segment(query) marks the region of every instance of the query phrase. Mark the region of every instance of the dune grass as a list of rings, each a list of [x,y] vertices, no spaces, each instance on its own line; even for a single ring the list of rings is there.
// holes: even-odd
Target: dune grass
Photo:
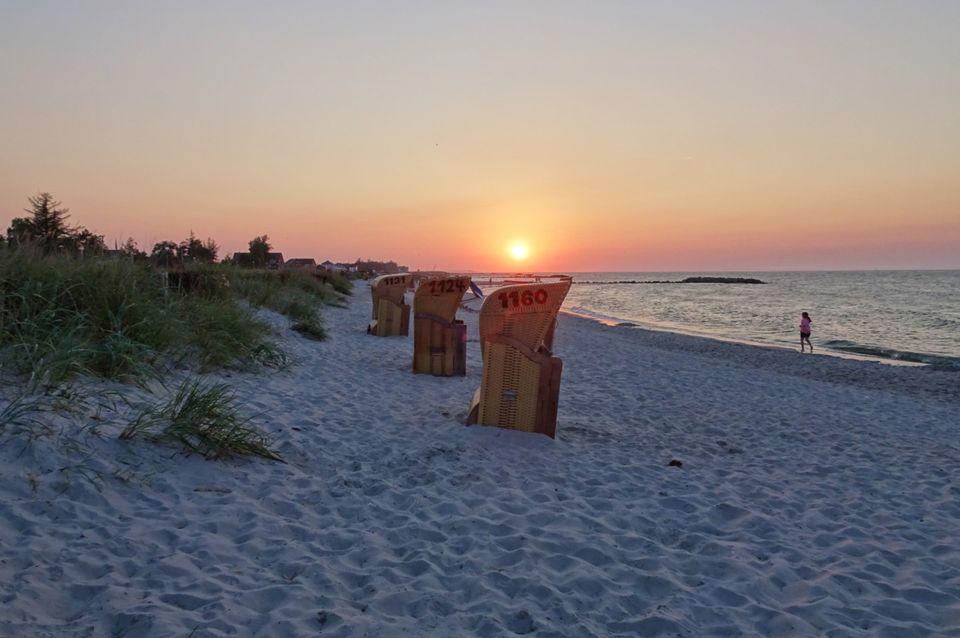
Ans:
[[[54,386],[81,374],[139,383],[158,377],[172,363],[202,369],[252,362],[279,364],[283,359],[269,340],[269,328],[252,316],[251,312],[237,303],[225,285],[184,295],[167,289],[158,272],[146,264],[46,255],[28,249],[0,249],[0,361],[39,386]]]
[[[43,412],[69,411],[76,402],[57,398],[70,389],[73,377],[92,376],[137,384],[152,392],[175,367],[201,372],[214,368],[254,364],[278,368],[288,365],[288,355],[272,340],[275,330],[255,318],[250,306],[271,308],[290,317],[293,329],[314,340],[327,337],[319,311],[324,304],[343,301],[342,293],[309,272],[252,270],[220,265],[192,266],[187,272],[162,273],[146,263],[43,254],[28,247],[11,249],[0,246],[0,372],[26,379],[25,396],[42,392],[44,398],[16,399],[0,407],[0,434],[43,435],[51,430]],[[139,437],[177,441],[188,450],[212,459],[251,454],[282,462],[280,455],[270,449],[265,435],[239,414],[234,393],[225,385],[190,381],[182,383],[172,396],[142,411],[120,436],[123,440]]]
[[[208,384],[195,380],[187,380],[181,384],[170,399],[149,407],[140,413],[134,422],[124,429],[119,438],[125,440],[141,437],[156,440],[171,440],[177,442],[190,451],[201,455],[208,459],[223,459],[241,455],[252,455],[283,462],[279,454],[269,448],[266,435],[251,424],[249,419],[240,416],[234,392],[225,384]]]
[[[326,284],[311,271],[295,270],[285,270],[277,271],[233,268],[228,271],[232,290],[256,307],[265,307],[285,315],[293,322],[292,328],[307,338],[323,341],[327,336],[320,314],[323,305],[338,304],[342,299],[341,289],[350,292],[350,282],[339,276],[329,276]]]
[[[7,402],[0,412],[0,435],[24,432],[36,433],[38,430],[43,433],[47,433],[51,429],[42,422],[38,417],[43,408],[25,396],[19,396]]]

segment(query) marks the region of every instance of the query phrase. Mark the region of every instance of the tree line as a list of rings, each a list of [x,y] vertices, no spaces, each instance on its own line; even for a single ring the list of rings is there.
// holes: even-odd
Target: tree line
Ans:
[[[168,268],[193,263],[211,263],[216,262],[220,248],[212,238],[201,240],[191,231],[189,237],[179,242],[168,240],[156,242],[149,254],[139,248],[135,240],[129,237],[121,247],[111,250],[105,245],[104,237],[81,226],[68,225],[69,211],[49,193],[44,192],[34,197],[27,197],[31,207],[23,209],[29,216],[14,218],[6,232],[6,244],[10,247],[16,247],[30,245],[44,254],[64,254],[72,256],[92,256],[113,255],[137,261],[149,261],[158,266]],[[267,234],[256,237],[249,242],[249,259],[239,265],[266,266],[271,248]]]

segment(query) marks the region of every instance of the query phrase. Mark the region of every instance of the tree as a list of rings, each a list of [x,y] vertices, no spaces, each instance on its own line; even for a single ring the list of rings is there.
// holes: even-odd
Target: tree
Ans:
[[[66,221],[69,217],[69,209],[60,208],[61,202],[55,201],[51,194],[45,192],[36,196],[27,198],[32,207],[23,210],[32,216],[28,218],[14,218],[7,232],[7,240],[10,245],[17,245],[31,242],[37,245],[44,253],[48,253],[63,249],[71,249],[70,245],[76,231],[67,226]]]
[[[189,238],[183,241],[178,248],[180,259],[185,263],[196,262],[211,263],[215,261],[218,253],[219,247],[212,238],[208,238],[205,243],[198,239],[191,230]]]
[[[7,231],[7,242],[9,246],[14,246],[31,242],[35,234],[33,224],[33,220],[29,218],[13,218],[11,224]]]
[[[73,228],[67,225],[69,209],[61,208],[61,202],[55,201],[49,193],[44,192],[35,197],[27,198],[32,207],[24,210],[32,216],[13,219],[7,231],[7,243],[12,246],[30,243],[36,246],[44,253],[63,252],[71,254],[91,256],[101,254],[107,249],[103,236],[92,232],[81,226]]]
[[[132,237],[128,237],[125,243],[119,249],[122,255],[132,260],[141,260],[147,258],[146,253],[140,250],[136,241]]]
[[[219,246],[213,239],[208,237],[203,246],[203,253],[205,256],[207,261],[211,263],[216,261],[219,250]]]
[[[102,255],[107,249],[103,235],[98,235],[84,228],[80,227],[69,237],[65,240],[64,245],[69,252],[86,256],[91,256]]]
[[[252,265],[256,267],[266,267],[268,260],[270,251],[272,247],[269,243],[269,237],[266,235],[256,237],[249,242],[249,251]]]
[[[124,258],[133,261],[145,261],[149,259],[147,253],[139,249],[137,242],[132,237],[128,237],[126,241],[119,247],[119,254]]]
[[[178,246],[175,242],[169,241],[163,241],[155,244],[151,253],[150,258],[157,266],[169,268],[179,264]]]

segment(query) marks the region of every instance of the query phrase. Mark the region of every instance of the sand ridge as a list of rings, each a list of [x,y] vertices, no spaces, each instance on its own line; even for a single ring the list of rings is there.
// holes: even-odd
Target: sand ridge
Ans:
[[[946,635],[960,633],[960,495],[956,392],[929,390],[946,379],[934,371],[891,367],[606,326],[564,315],[557,332],[556,352],[565,360],[557,439],[462,424],[481,371],[477,343],[468,344],[467,378],[438,378],[411,373],[412,339],[366,336],[369,298],[359,289],[348,307],[326,311],[332,339],[319,344],[290,333],[284,342],[297,362],[285,372],[219,375],[235,387],[289,464],[255,460],[214,463],[142,442],[116,441],[129,408],[104,409],[91,432],[91,411],[56,418],[57,434],[29,441],[14,435],[0,440],[0,635],[231,636],[510,636],[746,636]],[[135,403],[139,392],[87,382],[87,391],[121,390]],[[474,338],[476,315],[464,314]]]

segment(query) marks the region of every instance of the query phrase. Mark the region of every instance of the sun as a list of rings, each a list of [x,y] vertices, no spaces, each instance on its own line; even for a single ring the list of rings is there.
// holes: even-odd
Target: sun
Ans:
[[[516,242],[510,246],[510,253],[513,259],[520,261],[526,259],[529,254],[529,247],[524,243],[520,242]]]

